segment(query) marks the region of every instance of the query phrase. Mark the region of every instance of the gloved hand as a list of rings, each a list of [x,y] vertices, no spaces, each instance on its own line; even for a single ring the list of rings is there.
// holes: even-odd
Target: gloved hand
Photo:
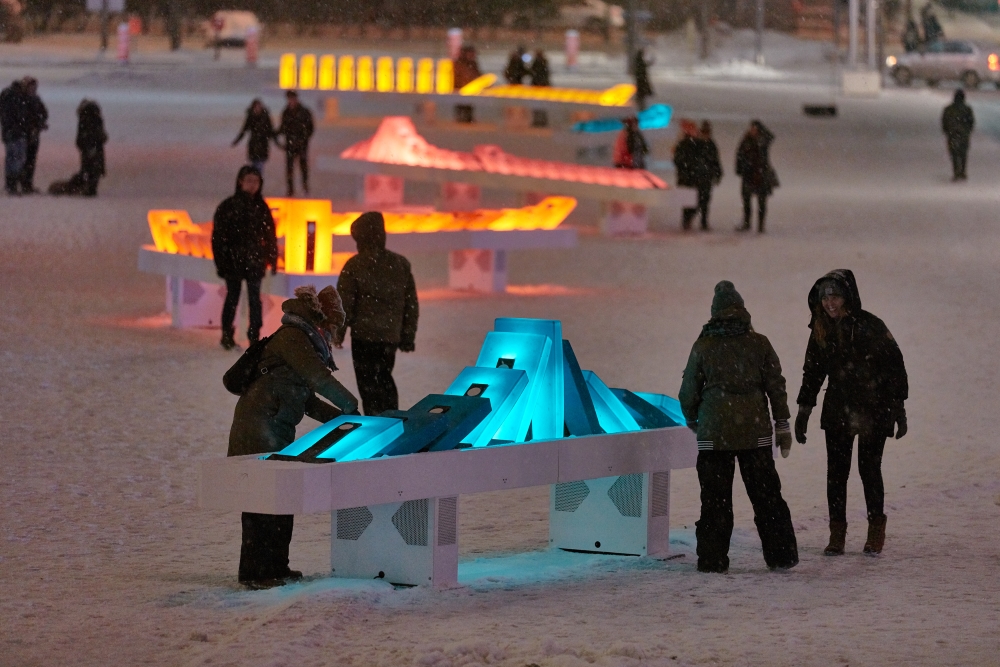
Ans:
[[[414,352],[415,350],[415,341],[402,341],[399,345],[399,350],[405,353]]]
[[[892,413],[892,418],[895,425],[895,439],[900,439],[905,436],[908,430],[907,419],[905,409],[901,402],[893,406]]]
[[[794,427],[795,433],[795,440],[800,444],[806,444],[806,434],[809,418],[813,407],[803,405],[799,405]]]
[[[790,431],[780,431],[775,433],[775,441],[781,452],[782,458],[787,458],[789,455],[792,442],[792,435]]]

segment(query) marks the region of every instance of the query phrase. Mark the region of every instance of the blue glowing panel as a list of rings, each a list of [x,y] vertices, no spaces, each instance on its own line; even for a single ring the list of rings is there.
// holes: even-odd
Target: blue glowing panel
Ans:
[[[530,407],[532,411],[530,420],[533,439],[556,439],[564,436],[564,377],[562,336],[561,323],[557,320],[549,320],[518,318],[497,318],[495,322],[495,331],[528,334],[544,335],[551,343],[548,361],[542,365],[542,369],[534,380],[537,384]]]
[[[656,104],[637,114],[640,130],[648,130],[663,129],[669,126],[672,115],[672,107],[661,104]],[[603,118],[574,123],[572,132],[597,133],[620,131],[623,126],[622,120],[618,118]]]
[[[403,434],[403,426],[401,421],[397,419],[351,415],[342,415],[320,426],[299,438],[275,455],[267,458],[271,460],[295,460],[320,463],[355,460],[369,458],[377,454],[395,439]]]
[[[600,434],[605,433],[600,425],[594,404],[575,354],[568,340],[563,340],[564,372],[564,404],[565,434],[572,436],[579,436]]]
[[[444,393],[453,396],[480,396],[489,399],[492,408],[489,415],[460,442],[474,446],[481,447],[488,445],[510,413],[528,384],[527,374],[523,371],[503,368],[466,367]]]
[[[495,435],[494,439],[516,442],[524,442],[533,419],[540,374],[544,374],[550,354],[551,341],[543,335],[493,331],[488,333],[484,341],[476,366],[483,368],[505,368],[525,371],[529,384]]]
[[[491,404],[487,398],[479,397],[431,394],[406,411],[390,411],[382,413],[383,416],[404,419],[404,435],[390,443],[383,454],[389,456],[431,451],[446,451],[456,448],[462,440],[491,413]]]
[[[582,371],[594,404],[600,424],[606,433],[617,433],[629,431],[639,431],[640,427],[627,408],[612,392],[596,374],[591,371]]]
[[[667,395],[643,392],[633,392],[638,396],[651,404],[664,413],[677,425],[685,425],[686,423],[680,404],[678,400]]]
[[[612,393],[624,404],[641,428],[648,429],[671,427],[678,425],[669,416],[647,401],[636,394],[626,389],[612,388]]]

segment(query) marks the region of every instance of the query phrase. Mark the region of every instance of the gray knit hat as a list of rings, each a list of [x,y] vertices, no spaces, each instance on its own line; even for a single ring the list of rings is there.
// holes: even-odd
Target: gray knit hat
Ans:
[[[711,308],[711,315],[714,317],[726,310],[735,306],[744,307],[744,301],[740,294],[736,291],[734,284],[729,281],[725,280],[719,282],[716,286]]]

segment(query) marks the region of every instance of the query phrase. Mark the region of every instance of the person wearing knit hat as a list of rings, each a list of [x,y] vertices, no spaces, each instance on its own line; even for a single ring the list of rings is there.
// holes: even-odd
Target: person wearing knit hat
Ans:
[[[397,351],[414,352],[419,308],[415,283],[408,260],[402,256],[386,249],[386,235],[383,216],[378,212],[365,212],[351,224],[351,234],[357,245],[358,253],[346,262],[338,280],[338,291],[343,302],[344,320],[335,333],[334,344],[338,347],[342,346],[348,327],[351,331],[351,350],[359,392],[366,415],[377,415],[386,410],[398,410],[398,392],[392,375]]]
[[[785,458],[792,447],[785,383],[778,358],[767,338],[754,331],[743,299],[732,282],[723,280],[715,286],[711,307],[711,317],[693,346],[684,372],[679,398],[688,427],[696,432],[698,445],[697,471],[701,490],[701,515],[696,525],[698,571],[726,573],[729,566],[728,554],[733,526],[732,488],[737,461],[752,507],[766,565],[772,569],[788,569],[798,564],[797,544],[788,507],[782,497],[780,480],[774,464],[772,445],[776,443]]]

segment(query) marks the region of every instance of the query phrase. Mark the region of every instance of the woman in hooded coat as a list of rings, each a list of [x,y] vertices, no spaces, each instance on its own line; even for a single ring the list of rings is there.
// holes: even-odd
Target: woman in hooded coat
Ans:
[[[775,138],[774,134],[758,120],[753,120],[737,151],[735,173],[742,178],[741,189],[744,214],[743,224],[737,231],[747,231],[751,230],[752,198],[756,195],[758,206],[758,233],[764,233],[767,208],[767,199],[778,185],[777,176],[770,162],[769,149]]]
[[[901,351],[885,324],[877,317],[863,310],[854,274],[851,270],[839,269],[826,274],[813,285],[808,297],[811,333],[806,352],[795,427],[796,440],[804,445],[810,415],[824,381],[829,379],[819,426],[825,431],[828,463],[827,488],[831,538],[824,552],[828,555],[844,554],[847,528],[846,511],[847,483],[850,472],[854,438],[858,439],[858,466],[864,489],[869,527],[864,552],[872,555],[881,553],[885,539],[884,488],[880,465],[886,439],[894,434],[897,440],[908,432],[904,402],[908,396],[908,380]]]
[[[688,427],[696,431],[699,451],[696,467],[701,490],[701,515],[696,525],[698,571],[726,573],[729,566],[728,554],[734,521],[732,499],[733,480],[737,461],[752,506],[766,564],[770,569],[789,569],[798,563],[797,545],[788,507],[782,497],[780,480],[774,464],[772,446],[775,441],[786,458],[791,444],[785,383],[778,358],[767,338],[754,331],[742,298],[730,281],[722,281],[716,285],[711,308],[711,317],[693,346],[684,373],[679,398]]]
[[[227,292],[221,316],[222,339],[220,344],[227,350],[236,348],[234,321],[243,280],[247,285],[249,316],[248,339],[251,345],[258,340],[263,321],[260,291],[261,282],[269,266],[276,273],[278,252],[275,224],[269,207],[262,196],[263,179],[256,168],[248,165],[241,168],[238,173],[235,193],[220,204],[213,215],[212,247],[218,276],[226,282]]]
[[[87,196],[96,196],[99,179],[106,174],[106,170],[104,146],[109,139],[105,129],[103,118],[100,106],[92,100],[84,99],[77,109],[78,125],[76,144],[81,154],[81,168],[79,173],[82,195]]]
[[[245,121],[238,135],[231,144],[235,147],[249,132],[248,149],[248,160],[262,175],[265,164],[269,157],[269,149],[270,141],[274,140],[276,136],[271,116],[269,111],[259,98],[253,100],[246,113]]]
[[[240,456],[280,451],[295,440],[296,427],[305,414],[324,424],[342,414],[357,414],[358,400],[332,375],[337,369],[332,357],[331,336],[342,324],[345,317],[339,294],[333,287],[326,287],[318,295],[312,285],[296,288],[294,298],[283,302],[282,327],[266,341],[259,366],[268,370],[257,378],[240,397],[236,407],[229,439],[228,456]],[[239,581],[252,589],[283,585],[285,579],[302,577],[301,573],[288,568],[288,554],[293,526],[293,516],[242,513],[243,534],[239,570]]]

